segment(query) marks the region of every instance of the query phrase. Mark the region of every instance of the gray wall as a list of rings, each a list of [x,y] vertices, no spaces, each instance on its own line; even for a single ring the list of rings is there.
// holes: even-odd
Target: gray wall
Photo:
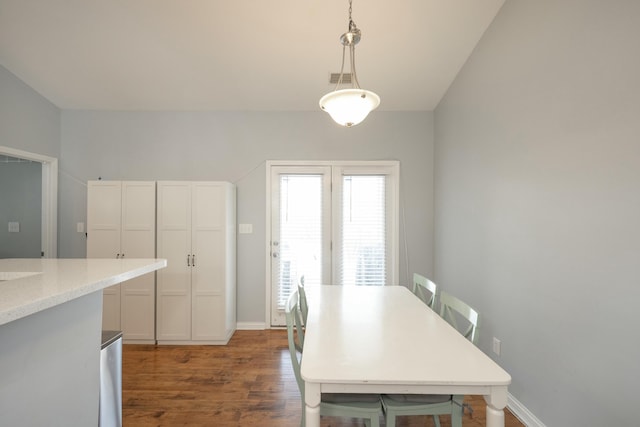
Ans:
[[[265,161],[285,159],[306,160],[346,159],[367,160],[397,159],[401,161],[402,208],[406,224],[402,222],[400,279],[403,284],[413,271],[433,274],[433,114],[426,112],[374,112],[368,121],[351,130],[338,127],[323,112],[297,113],[185,113],[61,111],[0,65],[0,145],[59,158],[58,257],[85,257],[85,235],[76,231],[76,222],[86,222],[86,181],[90,179],[142,179],[227,180],[238,185],[238,223],[253,223],[254,234],[238,236],[238,319],[242,322],[264,322],[264,314]],[[405,252],[405,229],[410,230],[406,237],[407,256]]]
[[[28,162],[19,162],[15,159],[8,161],[0,161],[0,258],[40,258],[41,248],[42,167],[40,163]],[[19,232],[8,232],[8,222],[19,222]]]
[[[0,65],[0,145],[57,158],[60,158],[60,110]]]
[[[60,156],[60,110],[0,65],[0,145],[29,152],[57,158]],[[25,224],[18,234],[7,234],[7,223],[0,220],[0,234],[6,234],[7,239],[18,240],[22,243],[31,239],[27,234],[37,235],[38,248],[40,248],[41,231],[40,212],[38,212],[38,224],[33,226]],[[36,198],[35,191],[41,192],[41,179],[38,183],[38,190],[33,186],[25,188],[26,183],[12,177],[9,183],[6,173],[0,178],[1,184],[5,188],[9,187],[12,191],[19,188],[29,193],[29,198]],[[0,258],[12,256],[2,249],[8,241],[0,241]],[[12,255],[25,256],[34,252],[24,248]],[[19,214],[15,211],[11,211],[11,216],[20,215],[23,219],[30,215],[27,211]],[[0,205],[4,206],[3,211],[8,214],[4,199],[0,198]],[[38,204],[41,204],[41,194],[37,194]],[[40,249],[33,256],[39,257]],[[37,166],[41,175],[41,165]]]
[[[435,270],[438,283],[476,306],[483,315],[480,346],[489,354],[492,335],[502,339],[502,356],[496,359],[513,375],[512,394],[548,426],[637,426],[637,381],[640,377],[640,344],[635,321],[640,294],[640,166],[640,54],[640,1],[550,0],[538,1],[508,0],[435,112]]]
[[[374,112],[362,125],[349,129],[338,127],[324,112],[229,112],[191,113],[169,112],[108,112],[64,111],[62,115],[61,147],[59,257],[84,257],[86,241],[84,235],[76,232],[76,222],[86,222],[86,181],[91,179],[124,180],[226,180],[237,184],[238,223],[253,223],[254,234],[238,234],[238,322],[265,322],[265,254],[266,160],[381,160],[396,159],[401,161],[401,201],[406,223],[401,222],[401,229],[409,231],[401,236],[400,281],[407,284],[407,272],[420,271],[428,275],[432,274],[433,210],[433,116],[427,112]],[[409,254],[408,261],[404,250],[405,238]]]

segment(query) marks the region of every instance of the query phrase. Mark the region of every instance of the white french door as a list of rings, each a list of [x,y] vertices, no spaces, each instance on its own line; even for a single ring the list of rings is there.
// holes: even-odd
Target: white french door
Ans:
[[[270,225],[268,238],[269,274],[268,286],[270,322],[272,326],[284,326],[284,303],[303,275],[306,285],[323,284],[352,285],[377,285],[398,284],[397,274],[398,162],[334,162],[290,164],[270,162],[268,166],[268,214]]]

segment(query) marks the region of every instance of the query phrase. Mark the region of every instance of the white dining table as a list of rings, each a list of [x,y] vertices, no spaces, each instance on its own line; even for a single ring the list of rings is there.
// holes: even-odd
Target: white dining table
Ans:
[[[404,286],[365,287],[361,286],[318,286],[307,290],[310,308],[307,321],[301,371],[305,384],[306,426],[320,427],[320,402],[322,393],[377,393],[482,395],[487,403],[486,427],[504,427],[504,409],[507,403],[507,388],[511,381],[510,375],[472,343],[466,339]]]

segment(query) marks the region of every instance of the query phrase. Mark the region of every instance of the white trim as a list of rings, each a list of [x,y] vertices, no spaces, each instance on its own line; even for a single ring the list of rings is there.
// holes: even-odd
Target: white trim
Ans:
[[[42,248],[46,258],[57,258],[57,212],[58,178],[58,163],[57,158],[42,164]]]
[[[42,163],[42,206],[41,249],[46,258],[57,258],[57,211],[58,189],[58,159],[51,157],[3,146],[0,146],[0,154]]]
[[[301,161],[287,160],[266,160],[266,166],[268,170],[272,166],[338,166],[342,167],[349,166],[359,167],[364,166],[378,166],[399,167],[399,160],[382,160],[378,161],[374,160],[360,161],[356,160],[352,161],[344,160],[338,160],[334,161],[328,160],[320,160],[316,161],[310,160]]]
[[[263,330],[267,329],[266,324],[267,323],[261,322],[237,322],[236,329],[237,330]]]
[[[530,427],[547,427],[540,420],[510,393],[508,393],[508,400],[507,407],[525,426]]]
[[[266,168],[266,186],[265,193],[266,197],[265,232],[266,237],[265,240],[265,290],[265,325],[271,325],[271,205],[271,187],[272,183],[271,176],[271,167],[277,162],[266,161],[265,170]]]

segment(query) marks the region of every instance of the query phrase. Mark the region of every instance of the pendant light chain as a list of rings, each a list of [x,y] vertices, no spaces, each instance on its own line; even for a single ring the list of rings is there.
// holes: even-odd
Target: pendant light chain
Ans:
[[[351,32],[355,29],[356,29],[356,26],[352,19],[352,0],[349,0],[349,11],[348,9],[349,17],[349,22],[348,31]]]
[[[334,90],[337,90],[343,83],[343,81],[345,58],[347,44],[349,45],[350,57],[350,61],[351,79],[352,87],[356,88],[360,88],[356,75],[355,70],[355,62],[354,58],[355,50],[355,42],[347,42],[343,41],[343,48],[341,65],[339,77]],[[348,33],[354,33],[358,30],[355,23],[352,19],[352,0],[349,0],[349,6],[348,13],[349,17],[348,28]],[[353,40],[353,37],[350,39]]]
[[[352,0],[349,0],[349,6],[348,13],[349,17],[348,30],[349,37],[346,39],[349,41],[348,46],[349,46],[350,58],[351,84],[352,88],[360,89],[360,88],[355,67],[355,45],[359,40],[359,34],[360,32],[352,18]],[[344,66],[345,52],[347,45],[343,43],[343,56],[339,82],[336,88],[342,83],[342,79]]]
[[[349,4],[348,15],[348,31],[339,38],[343,46],[342,59],[339,76],[334,91],[327,94],[320,99],[319,104],[322,110],[330,114],[334,121],[343,126],[350,127],[356,125],[364,120],[370,112],[378,107],[380,103],[380,97],[373,92],[361,89],[357,76],[355,61],[355,45],[361,40],[361,32],[357,27],[352,18],[352,0],[348,0]],[[349,51],[349,62],[351,78],[351,88],[338,90],[343,81],[345,62],[348,47]]]

